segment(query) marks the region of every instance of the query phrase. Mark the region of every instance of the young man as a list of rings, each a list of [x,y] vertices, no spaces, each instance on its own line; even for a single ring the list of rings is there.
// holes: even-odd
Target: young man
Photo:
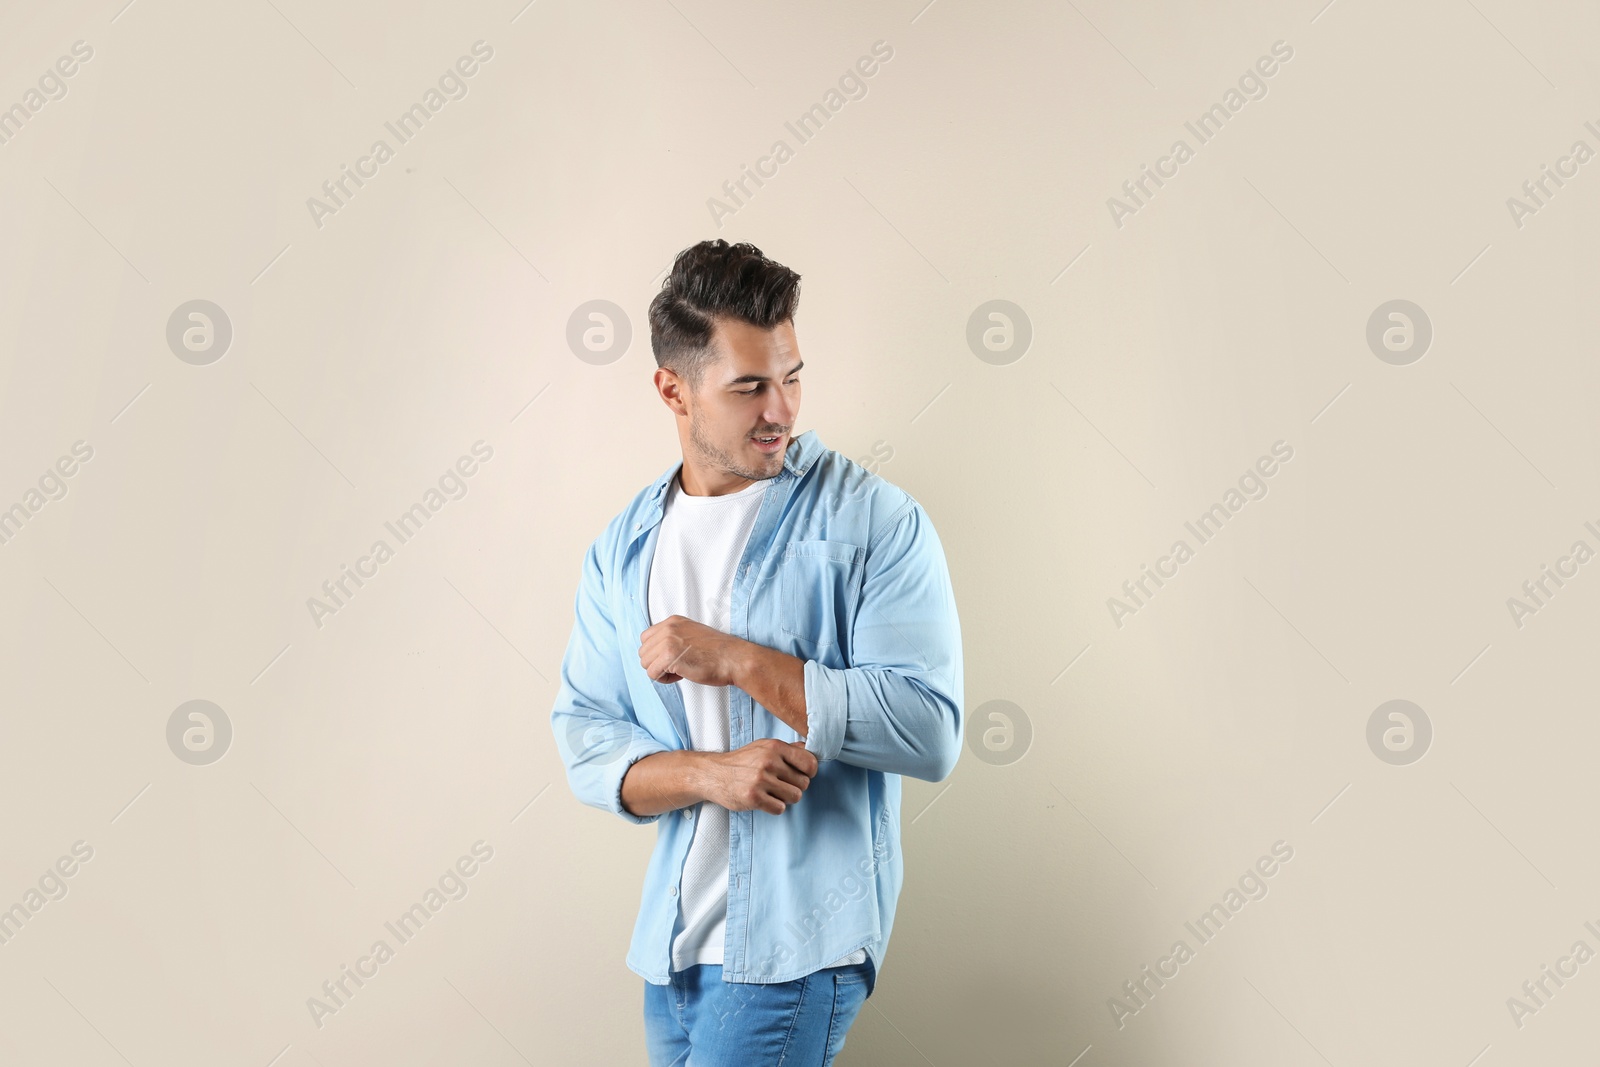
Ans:
[[[903,878],[900,836],[901,775],[937,782],[950,774],[963,745],[963,679],[959,624],[942,545],[924,509],[907,493],[823,445],[812,430],[795,437],[802,362],[794,329],[800,277],[751,246],[718,239],[683,250],[649,311],[655,388],[674,415],[683,456],[616,516],[586,552],[552,725],[573,793],[585,803],[658,830],[626,965],[644,978],[646,1035],[652,1067],[684,1064],[803,1067],[831,1064],[881,967]]]

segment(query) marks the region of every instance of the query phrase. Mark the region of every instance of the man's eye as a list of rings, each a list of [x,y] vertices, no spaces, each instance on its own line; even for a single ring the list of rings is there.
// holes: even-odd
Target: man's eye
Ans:
[[[735,391],[740,395],[753,395],[758,392],[760,387],[759,386],[753,389],[740,391]],[[798,382],[798,378],[788,380],[785,384],[795,384]]]

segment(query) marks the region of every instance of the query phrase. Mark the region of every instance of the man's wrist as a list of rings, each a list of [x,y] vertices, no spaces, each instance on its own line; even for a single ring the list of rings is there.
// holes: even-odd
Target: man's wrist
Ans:
[[[694,797],[694,803],[711,800],[715,789],[720,753],[712,751],[685,750],[686,768],[683,780],[685,785]]]
[[[730,659],[729,670],[732,686],[748,692],[747,683],[757,670],[758,656],[764,647],[742,638],[733,637],[734,644]]]
[[[636,817],[647,817],[687,807],[713,798],[717,791],[720,753],[690,749],[656,752],[635,761],[624,771],[619,793],[623,809]]]

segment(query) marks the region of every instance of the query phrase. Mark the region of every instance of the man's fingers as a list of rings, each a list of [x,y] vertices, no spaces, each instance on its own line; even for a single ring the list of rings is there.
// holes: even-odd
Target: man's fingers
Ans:
[[[779,780],[793,786],[802,791],[810,785],[811,777],[785,763],[781,763],[769,773]]]
[[[801,772],[809,777],[815,777],[818,765],[818,761],[815,754],[806,749],[802,742],[788,742],[781,754],[787,762]]]
[[[772,814],[782,814],[787,805],[779,794],[774,783],[762,783],[754,792],[754,802],[753,806],[759,810]]]
[[[772,784],[768,789],[768,794],[774,797],[783,803],[791,805],[799,802],[803,794],[802,786],[780,781]]]

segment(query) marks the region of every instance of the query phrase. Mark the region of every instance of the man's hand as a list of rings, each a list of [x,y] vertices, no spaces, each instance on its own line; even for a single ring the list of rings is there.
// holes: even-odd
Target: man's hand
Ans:
[[[738,659],[748,642],[680,615],[672,615],[642,631],[639,659],[648,676],[655,681],[671,683],[684,679],[707,686],[726,686],[734,684]]]
[[[799,658],[720,631],[680,615],[672,615],[641,632],[639,654],[640,665],[652,680],[670,684],[684,679],[707,686],[735,686],[803,737],[810,732],[805,699],[804,661]]]
[[[787,742],[772,738],[763,738],[729,752],[706,753],[711,757],[711,765],[706,777],[705,798],[731,811],[758,810],[781,815],[788,806],[797,803],[817,772],[818,762],[814,754],[806,750],[802,742]]]

